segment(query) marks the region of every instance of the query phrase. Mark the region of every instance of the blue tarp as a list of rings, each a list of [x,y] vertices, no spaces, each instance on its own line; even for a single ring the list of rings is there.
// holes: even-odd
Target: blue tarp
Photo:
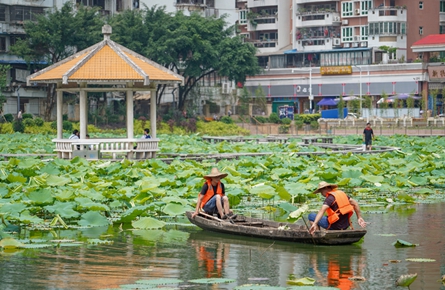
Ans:
[[[297,53],[297,49],[290,49],[292,50],[288,50],[284,51],[284,54],[293,54]]]
[[[321,111],[321,118],[328,119],[338,119],[339,117],[339,113],[338,109],[333,109],[331,110],[325,110]],[[345,108],[343,110],[343,117],[346,117],[348,114],[348,110],[349,109]]]
[[[319,106],[337,106],[337,102],[332,98],[324,98],[319,102],[316,104]]]

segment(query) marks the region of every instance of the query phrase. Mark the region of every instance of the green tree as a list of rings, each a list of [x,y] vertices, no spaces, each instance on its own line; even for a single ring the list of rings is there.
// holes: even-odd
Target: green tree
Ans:
[[[388,95],[384,92],[382,92],[381,96],[383,100],[383,101],[379,106],[381,114],[382,117],[387,116],[387,110],[389,106],[388,101]]]
[[[260,71],[255,53],[256,49],[251,44],[245,43],[240,36],[233,37],[234,27],[226,28],[225,18],[203,17],[196,13],[186,16],[180,11],[173,15],[165,12],[164,8],[153,7],[138,11],[132,10],[117,16],[111,20],[110,24],[117,33],[112,36],[115,41],[136,51],[158,63],[184,76],[186,82],[178,88],[178,106],[181,111],[184,107],[185,103],[193,88],[205,77],[216,73],[220,76],[226,77],[230,80],[243,83],[248,75],[254,75]],[[157,89],[157,100],[161,98],[166,86],[161,84]],[[142,44],[140,50],[136,47],[132,47],[128,44],[136,40]],[[134,30],[134,26],[144,28]],[[125,14],[137,14],[132,16]]]
[[[26,35],[25,39],[17,41],[11,48],[11,53],[23,58],[28,63],[44,61],[49,65],[51,65],[66,58],[71,55],[100,41],[101,37],[101,27],[104,23],[101,17],[97,15],[98,8],[79,6],[75,11],[69,1],[60,10],[56,9],[42,15],[36,15],[36,21],[29,21],[25,22],[24,27]],[[48,87],[45,111],[45,117],[48,121],[56,101],[55,84]]]
[[[3,117],[3,105],[6,101],[6,97],[3,94],[3,92],[7,85],[7,72],[12,68],[8,65],[0,65],[0,112]]]
[[[248,90],[244,87],[239,98],[239,102],[240,104],[237,114],[241,116],[244,116],[248,114],[250,101],[250,94]]]
[[[337,104],[338,111],[338,115],[340,119],[343,119],[345,117],[344,114],[345,100],[344,102],[343,97],[341,94],[339,97],[339,100]]]
[[[261,111],[262,112],[266,112],[266,109],[267,101],[265,93],[261,85],[259,85],[255,91],[255,96],[254,103],[257,109]]]
[[[414,100],[413,96],[411,93],[406,101],[407,106],[408,110],[408,115],[409,117],[413,117]],[[437,94],[436,95],[437,97]]]

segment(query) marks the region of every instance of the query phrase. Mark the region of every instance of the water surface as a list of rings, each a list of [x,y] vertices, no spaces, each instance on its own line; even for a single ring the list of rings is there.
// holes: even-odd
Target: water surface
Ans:
[[[139,280],[165,278],[176,278],[185,281],[177,284],[159,286],[180,289],[232,289],[239,285],[250,284],[263,284],[286,287],[286,282],[291,274],[298,278],[309,277],[316,279],[316,285],[330,286],[346,289],[378,290],[387,289],[408,289],[394,286],[399,275],[418,273],[418,279],[411,285],[411,289],[445,289],[439,280],[445,273],[445,229],[443,225],[445,218],[445,203],[420,204],[395,208],[385,213],[364,213],[365,220],[370,222],[363,244],[343,246],[318,246],[249,238],[206,232],[194,227],[177,226],[163,231],[141,231],[121,230],[117,227],[76,231],[57,231],[58,238],[71,238],[84,241],[88,238],[98,238],[102,235],[109,235],[106,239],[114,241],[109,245],[93,245],[86,243],[80,246],[73,246],[0,252],[0,289],[74,289],[118,289],[121,285],[132,284]],[[187,281],[201,278],[227,278],[236,281],[229,284],[199,285]],[[396,248],[391,244],[399,239],[420,245],[410,248]],[[37,239],[48,238],[52,233],[31,232],[31,237]],[[436,262],[414,262],[405,260],[412,258],[434,259]],[[351,281],[348,277],[363,276],[367,281]],[[22,231],[21,236],[30,234]],[[391,263],[397,259],[400,263]]]

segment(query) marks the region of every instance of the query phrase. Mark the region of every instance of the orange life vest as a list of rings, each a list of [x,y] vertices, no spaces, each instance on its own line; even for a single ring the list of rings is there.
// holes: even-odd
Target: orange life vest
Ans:
[[[337,221],[339,220],[339,214],[343,215],[348,214],[348,220],[353,214],[354,209],[353,207],[350,203],[348,198],[346,194],[342,191],[341,191],[337,189],[331,191],[327,193],[327,196],[332,195],[335,199],[334,203],[337,203],[338,207],[337,211],[333,211],[330,207],[327,209],[328,219],[329,224],[331,225]]]
[[[354,284],[350,279],[349,281],[349,277],[353,277],[349,270],[345,273],[341,273],[340,271],[340,267],[338,263],[338,261],[334,261],[334,262],[330,260],[328,263],[328,273],[327,277],[329,286],[334,286],[342,290],[348,290],[353,289]]]
[[[207,202],[215,195],[212,184],[210,180],[207,180],[206,183],[208,186],[207,192],[206,193],[202,199],[201,204],[201,210]],[[223,194],[221,184],[221,182],[218,182],[217,186],[217,190],[216,194],[220,195],[222,198]]]

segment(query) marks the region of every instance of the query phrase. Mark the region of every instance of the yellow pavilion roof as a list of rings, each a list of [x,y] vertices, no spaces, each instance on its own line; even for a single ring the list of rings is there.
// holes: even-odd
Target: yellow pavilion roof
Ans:
[[[27,79],[28,84],[35,82],[40,83],[57,83],[62,82],[62,84],[75,83],[100,84],[109,83],[113,84],[120,83],[124,84],[128,82],[142,83],[147,86],[150,82],[163,83],[183,83],[184,79],[182,76],[114,42],[106,35],[104,40],[57,63],[31,75]]]

